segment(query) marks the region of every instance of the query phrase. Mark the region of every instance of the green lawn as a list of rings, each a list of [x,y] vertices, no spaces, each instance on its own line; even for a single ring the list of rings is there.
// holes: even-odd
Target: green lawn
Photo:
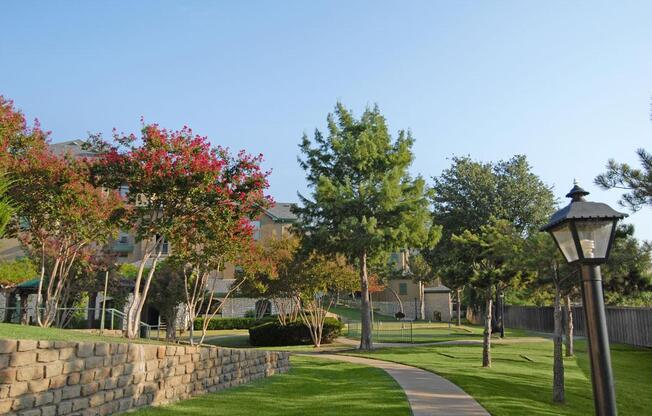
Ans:
[[[340,316],[344,321],[350,320],[355,321],[360,321],[361,317],[360,309],[343,305],[338,305],[330,308],[330,312]],[[375,311],[374,316],[374,321],[379,322],[395,322],[397,321],[395,317],[381,314]]]
[[[395,381],[383,371],[375,368],[303,356],[292,356],[291,361],[292,368],[289,373],[276,376],[216,393],[206,395],[163,407],[143,409],[132,414],[141,416],[152,415],[170,416],[177,415],[211,415],[220,414],[232,416],[262,415],[267,416],[307,416],[311,415],[338,416],[346,415],[365,416],[406,416],[410,415],[409,405],[403,392]]]
[[[585,415],[594,413],[588,360],[585,341],[577,341],[577,358],[565,359],[566,405],[556,405],[551,402],[552,392],[552,342],[541,338],[530,337],[513,339],[506,338],[505,342],[495,342],[492,346],[493,366],[489,370],[481,367],[481,346],[468,345],[381,349],[370,353],[351,353],[373,358],[403,363],[432,371],[452,381],[474,397],[493,415]],[[637,415],[648,414],[652,408],[652,350],[615,345],[611,349],[617,388],[617,397],[620,415]]]
[[[129,340],[120,336],[102,336],[79,330],[52,328],[41,328],[36,326],[32,326],[4,323],[0,323],[0,339],[32,339],[36,340],[61,341],[101,342],[116,343],[128,343],[132,342],[143,343],[154,343],[159,344],[163,342],[153,340],[143,339]]]

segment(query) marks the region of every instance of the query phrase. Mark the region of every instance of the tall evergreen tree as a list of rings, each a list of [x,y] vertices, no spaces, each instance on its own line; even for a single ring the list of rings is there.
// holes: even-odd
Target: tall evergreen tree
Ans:
[[[377,106],[366,110],[358,120],[339,102],[333,114],[329,114],[327,137],[317,130],[312,141],[304,134],[300,148],[303,158],[299,159],[312,192],[311,197],[299,196],[303,207],[295,209],[301,220],[299,226],[311,245],[318,250],[345,255],[359,267],[361,294],[361,338],[360,349],[372,349],[371,313],[370,309],[368,263],[373,258],[389,252],[411,247],[426,247],[439,227],[432,227],[425,181],[421,177],[413,178],[407,173],[413,158],[412,147],[414,140],[409,132],[400,131],[395,141],[388,131],[385,119]]]

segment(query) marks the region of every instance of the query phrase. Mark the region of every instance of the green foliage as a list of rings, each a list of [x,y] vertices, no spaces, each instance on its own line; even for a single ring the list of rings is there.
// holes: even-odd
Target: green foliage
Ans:
[[[16,211],[16,209],[12,200],[9,196],[8,193],[11,183],[11,182],[4,173],[0,173],[0,238],[5,237],[6,228]]]
[[[37,278],[39,274],[35,265],[29,258],[22,258],[11,261],[4,261],[0,262],[0,285],[5,286],[12,286],[31,279]]]
[[[165,261],[157,265],[156,273],[159,279],[152,279],[149,296],[149,302],[156,307],[168,325],[173,325],[176,318],[177,309],[185,298],[185,286],[183,272],[178,266],[169,262]]]
[[[355,259],[364,254],[372,256],[405,248],[427,246],[432,235],[425,181],[421,177],[411,178],[408,169],[413,159],[412,147],[414,140],[409,132],[399,131],[397,139],[393,140],[387,128],[386,122],[377,106],[366,110],[358,120],[339,102],[334,113],[328,115],[328,135],[324,136],[320,131],[316,131],[312,141],[304,134],[300,148],[304,158],[299,161],[312,191],[311,199],[300,195],[303,207],[296,210],[301,219],[299,228],[308,236],[310,245],[321,251],[341,253]]]
[[[133,280],[135,280],[138,273],[138,266],[135,265],[130,263],[124,263],[119,266],[118,269],[117,273],[121,276],[126,279]],[[149,272],[146,268],[145,273]]]
[[[473,273],[469,276],[471,285],[480,289],[490,289],[494,286],[507,287],[516,285],[520,278],[524,277],[523,270],[523,258],[524,240],[519,232],[506,220],[495,220],[492,224],[481,226],[478,232],[473,232],[466,230],[460,235],[452,235],[452,242],[468,252],[471,260],[471,268]]]
[[[637,298],[644,299],[644,293],[652,290],[652,266],[651,255],[652,247],[646,243],[641,244],[634,236],[634,229],[633,225],[622,224],[618,226],[609,259],[601,268],[604,284],[605,296],[608,304],[622,304]]]
[[[438,245],[432,250],[425,250],[424,254],[437,276],[441,278],[444,284],[455,289],[464,287],[474,273],[474,254],[458,244],[453,244],[452,235],[462,235],[467,229],[471,233],[478,233],[482,226],[490,225],[494,220],[506,220],[517,234],[528,235],[537,233],[540,226],[546,222],[554,207],[554,197],[550,187],[544,184],[538,176],[533,173],[525,156],[518,155],[506,161],[487,163],[475,161],[468,157],[453,157],[451,166],[434,179],[432,202],[434,206],[433,221],[442,225],[442,237]]]
[[[208,324],[207,330],[224,330],[243,329],[247,329],[265,322],[277,321],[277,316],[267,316],[260,319],[257,319],[253,317],[240,317],[226,318],[222,317],[218,318],[211,318]],[[204,317],[197,317],[194,322],[194,329],[201,330],[204,322]]]
[[[595,183],[604,189],[621,189],[626,191],[621,197],[620,204],[634,211],[641,209],[645,205],[652,205],[652,154],[648,153],[645,149],[640,148],[637,151],[642,167],[641,169],[634,168],[626,163],[617,163],[613,158],[608,161],[606,172],[596,177]]]
[[[269,322],[249,329],[250,339],[250,344],[254,346],[275,346],[298,345],[307,345],[313,343],[309,329],[304,322],[298,320],[282,325],[278,322]],[[341,334],[343,325],[339,320],[332,318],[326,318],[323,327],[322,344],[326,344],[330,343]]]

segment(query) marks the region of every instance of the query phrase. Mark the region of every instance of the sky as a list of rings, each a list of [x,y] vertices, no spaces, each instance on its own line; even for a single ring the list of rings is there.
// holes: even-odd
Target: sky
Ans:
[[[369,106],[378,104],[393,132],[410,128],[415,138],[413,172],[430,180],[449,166],[452,155],[468,155],[483,162],[507,159],[516,154],[526,154],[534,172],[552,187],[561,204],[575,177],[591,194],[588,198],[616,206],[620,192],[602,190],[593,185],[594,177],[604,171],[608,158],[637,165],[636,148],[652,149],[652,1],[619,1],[363,1],[351,1],[191,1],[181,2],[149,1],[61,2],[3,1],[0,17],[0,94],[11,99],[30,118],[38,117],[55,142],[88,137],[88,133],[139,132],[142,118],[174,130],[187,124],[216,144],[265,156],[264,166],[271,170],[270,193],[277,201],[295,202],[298,192],[307,193],[304,173],[297,164],[298,146],[302,134],[325,128],[326,117],[338,100],[359,115]],[[627,221],[636,225],[636,237],[652,240],[652,207],[632,214]]]

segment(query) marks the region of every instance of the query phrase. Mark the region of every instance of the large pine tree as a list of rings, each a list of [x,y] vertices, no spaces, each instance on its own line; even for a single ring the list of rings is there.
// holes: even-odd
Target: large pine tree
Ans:
[[[307,180],[312,193],[310,198],[299,195],[303,206],[297,209],[302,230],[311,246],[325,252],[344,254],[359,266],[361,301],[361,338],[360,349],[372,349],[372,327],[370,309],[368,264],[370,260],[387,253],[409,247],[423,247],[433,240],[430,214],[425,181],[420,177],[412,178],[407,171],[413,159],[412,146],[414,141],[409,132],[399,131],[396,141],[391,137],[384,118],[377,107],[366,110],[358,120],[339,102],[333,114],[329,114],[327,137],[317,130],[312,141],[304,134],[300,148],[303,156],[299,161],[306,174]]]

